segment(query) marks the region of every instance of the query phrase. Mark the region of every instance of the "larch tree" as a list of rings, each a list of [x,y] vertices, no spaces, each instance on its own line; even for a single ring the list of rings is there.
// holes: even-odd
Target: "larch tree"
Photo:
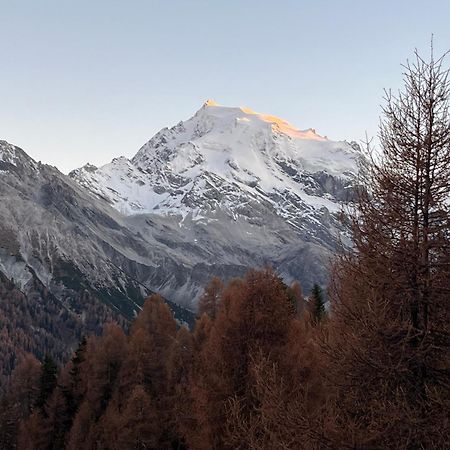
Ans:
[[[361,171],[365,179],[353,217],[353,234],[356,252],[343,255],[334,268],[331,293],[334,318],[327,352],[331,360],[330,383],[337,386],[336,403],[339,419],[330,435],[335,437],[337,446],[400,448],[441,448],[448,436],[448,425],[444,419],[449,408],[450,346],[449,324],[450,266],[450,122],[449,106],[450,86],[448,71],[443,68],[443,58],[425,60],[417,52],[414,62],[405,65],[404,89],[396,95],[387,92],[380,129],[381,154],[373,154]]]
[[[324,381],[324,359],[319,349],[317,334],[321,333],[322,329],[314,325],[306,315],[290,321],[287,341],[280,352],[280,358],[273,360],[270,354],[259,353],[252,355],[250,366],[253,384],[252,391],[255,399],[252,414],[249,415],[241,401],[235,397],[230,400],[228,411],[228,438],[237,448],[257,450],[270,450],[275,449],[296,450],[320,448],[329,448],[329,443],[325,438],[323,430],[328,419],[325,407],[328,391]]]
[[[41,365],[37,359],[31,354],[25,354],[24,356],[14,370],[11,377],[11,383],[9,387],[9,391],[13,398],[13,402],[21,406],[20,416],[23,418],[27,417],[32,411],[39,395],[41,371]]]
[[[96,441],[99,434],[99,421],[107,409],[117,388],[119,374],[127,352],[127,338],[121,327],[115,323],[110,323],[105,326],[102,337],[90,337],[87,341],[83,356],[83,360],[80,364],[77,379],[79,376],[78,386],[76,390],[79,405],[70,430],[66,437],[67,448],[90,448],[91,443]]]
[[[168,398],[170,406],[169,428],[171,432],[172,436],[171,442],[174,449],[180,450],[185,448],[185,436],[187,431],[193,424],[191,418],[192,417],[191,410],[192,400],[190,396],[189,385],[189,377],[192,370],[193,358],[193,349],[194,343],[192,335],[186,327],[181,326],[177,333],[176,339],[173,344],[166,359],[166,365],[168,389]]]
[[[206,287],[202,295],[199,300],[198,308],[198,312],[200,316],[204,313],[208,314],[211,318],[215,318],[219,308],[221,295],[224,287],[222,282],[219,277],[214,276]]]
[[[152,295],[145,303],[142,310],[132,325],[129,338],[128,353],[124,359],[118,379],[118,387],[115,398],[120,408],[132,408],[128,404],[130,396],[139,392],[145,402],[151,409],[147,413],[153,417],[152,423],[148,425],[153,431],[159,449],[170,447],[170,442],[174,435],[172,413],[172,395],[167,373],[167,362],[177,340],[177,324],[168,306],[160,295]],[[143,389],[147,395],[142,394]],[[140,386],[137,392],[136,386]],[[141,428],[145,428],[144,422]]]
[[[281,350],[288,338],[289,326],[295,314],[288,296],[286,287],[278,276],[271,270],[250,271],[242,281],[233,280],[223,292],[220,309],[193,362],[193,373],[191,377],[190,390],[193,401],[192,408],[195,426],[190,432],[187,437],[189,447],[199,449],[224,449],[247,448],[242,446],[237,447],[234,436],[228,432],[235,425],[231,422],[233,417],[228,414],[231,401],[236,401],[239,405],[240,410],[247,420],[251,417],[258,400],[254,395],[254,378],[252,368],[252,361],[261,354],[268,356],[273,363],[281,357]]]
[[[288,289],[288,295],[298,316],[300,316],[303,314],[306,307],[306,303],[300,283],[298,281],[294,281]]]
[[[11,449],[16,447],[19,432],[20,422],[27,419],[32,412],[37,400],[39,393],[41,370],[41,364],[35,357],[30,354],[25,354],[15,368],[11,376],[11,381],[7,387],[7,391],[0,400],[0,449]]]
[[[144,449],[155,449],[159,448],[164,449],[158,441],[159,433],[159,425],[156,415],[156,410],[149,395],[146,391],[143,386],[137,385],[133,390],[127,401],[119,423],[118,444],[117,448],[125,450]]]

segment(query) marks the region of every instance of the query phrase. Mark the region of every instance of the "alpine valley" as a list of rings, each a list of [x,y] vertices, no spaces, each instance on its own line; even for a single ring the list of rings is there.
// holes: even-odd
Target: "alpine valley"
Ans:
[[[87,164],[65,176],[54,167],[34,161],[22,149],[0,140],[0,287],[2,298],[9,298],[0,305],[0,325],[6,350],[0,361],[0,372],[9,373],[18,354],[11,359],[7,345],[40,355],[49,352],[64,361],[82,334],[97,330],[108,316],[124,322],[134,317],[148,294],[157,291],[168,301],[178,319],[190,323],[197,301],[209,279],[215,275],[225,280],[244,274],[249,267],[273,266],[288,284],[297,279],[306,292],[316,283],[326,285],[329,260],[339,243],[350,244],[340,220],[341,206],[352,201],[359,154],[358,144],[331,141],[311,129],[303,131],[276,117],[257,113],[247,108],[225,107],[209,100],[189,119],[170,128],[164,128],[142,147],[132,159],[119,157],[99,168]]]

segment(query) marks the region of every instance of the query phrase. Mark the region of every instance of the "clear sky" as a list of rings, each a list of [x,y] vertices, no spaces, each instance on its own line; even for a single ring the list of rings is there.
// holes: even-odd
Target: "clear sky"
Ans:
[[[371,135],[376,134],[383,88],[398,88],[401,84],[401,63],[411,56],[415,47],[425,51],[434,32],[436,52],[450,48],[450,1],[384,0],[308,0],[146,0],[0,0],[0,138],[20,146],[36,159],[56,166],[65,172],[89,162],[100,165],[119,155],[131,156],[158,130],[191,116],[209,97],[227,106],[249,106],[255,110],[280,116],[302,129],[311,127],[333,139],[361,140],[366,130]]]

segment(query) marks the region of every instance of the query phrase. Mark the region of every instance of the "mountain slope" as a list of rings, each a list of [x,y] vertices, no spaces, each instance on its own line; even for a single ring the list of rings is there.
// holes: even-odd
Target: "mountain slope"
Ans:
[[[2,235],[2,257],[0,261],[0,269],[10,277],[13,277],[20,286],[24,286],[31,280],[34,273],[49,289],[56,290],[59,283],[70,277],[75,285],[77,278],[80,284],[84,275],[88,275],[88,280],[82,284],[100,290],[109,288],[118,274],[111,261],[111,254],[120,247],[120,241],[127,233],[127,229],[121,224],[119,215],[105,205],[101,204],[54,168],[35,162],[20,149],[1,141],[0,166],[2,173],[0,188],[1,201],[0,208],[0,216]],[[116,307],[131,314],[133,308],[117,304]],[[93,270],[93,265],[100,261],[104,262]],[[124,297],[134,301],[124,290]]]
[[[74,296],[87,291],[118,313],[130,318],[135,315],[143,299],[152,290],[143,286],[136,276],[141,269],[152,265],[151,258],[156,252],[150,244],[128,227],[124,218],[107,204],[96,199],[68,177],[53,167],[36,162],[20,149],[0,140],[0,271],[24,291],[37,280],[71,310],[77,307],[71,304]],[[161,258],[171,259],[163,248]]]

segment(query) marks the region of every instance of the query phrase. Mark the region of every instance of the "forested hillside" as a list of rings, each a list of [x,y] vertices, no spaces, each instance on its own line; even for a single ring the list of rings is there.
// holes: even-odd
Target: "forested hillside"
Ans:
[[[30,353],[41,359],[47,354],[51,355],[58,364],[66,362],[84,333],[100,333],[104,323],[113,319],[125,327],[126,321],[119,315],[113,313],[87,290],[72,296],[72,305],[83,305],[83,309],[78,308],[62,308],[61,302],[43,286],[37,278],[33,278],[26,294],[0,272],[0,322],[1,338],[0,361],[0,392],[4,389],[6,381],[17,364],[26,353]]]
[[[33,356],[25,355],[15,371],[7,394],[3,399],[0,420],[0,443],[4,449],[217,449],[268,449],[359,448],[413,448],[418,443],[425,448],[444,448],[449,431],[445,413],[449,403],[449,390],[438,378],[427,376],[423,398],[414,394],[415,369],[410,360],[425,363],[429,375],[436,369],[449,371],[449,360],[442,359],[444,347],[428,350],[426,360],[407,338],[401,345],[409,348],[408,354],[400,351],[391,325],[394,314],[358,316],[362,304],[348,296],[332,318],[325,313],[321,293],[316,289],[306,301],[298,284],[287,287],[273,271],[249,271],[245,279],[235,279],[225,287],[215,278],[207,288],[201,302],[201,313],[192,332],[177,325],[167,305],[156,295],[148,299],[127,335],[117,324],[109,323],[101,336],[82,340],[70,362],[59,370],[48,356],[41,365]]]

